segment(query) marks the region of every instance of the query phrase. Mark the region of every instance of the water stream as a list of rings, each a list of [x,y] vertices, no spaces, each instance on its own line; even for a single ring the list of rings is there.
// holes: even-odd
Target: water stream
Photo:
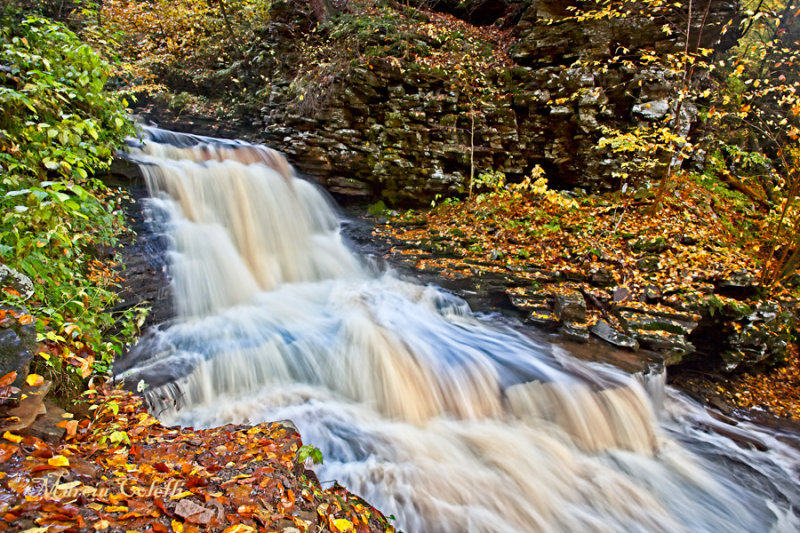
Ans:
[[[399,528],[409,533],[447,532],[602,531],[800,531],[800,454],[765,429],[743,423],[736,427],[721,423],[692,401],[664,385],[664,374],[629,375],[608,365],[580,361],[559,347],[535,342],[491,317],[476,316],[462,300],[435,287],[418,285],[377,270],[348,250],[340,237],[337,215],[317,187],[296,177],[282,155],[262,146],[147,129],[130,150],[147,178],[151,218],[171,239],[170,265],[176,294],[177,319],[145,337],[115,369],[122,378],[134,384],[144,379],[149,406],[164,422],[199,427],[291,419],[305,440],[321,449],[325,462],[315,467],[320,481],[338,481],[395,519]]]

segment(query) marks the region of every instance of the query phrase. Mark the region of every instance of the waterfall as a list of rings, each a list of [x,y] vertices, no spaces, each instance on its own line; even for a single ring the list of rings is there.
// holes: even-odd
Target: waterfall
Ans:
[[[348,250],[340,237],[338,219],[328,200],[315,186],[296,177],[283,157],[267,147],[145,128],[142,142],[132,142],[130,157],[140,164],[150,192],[149,210],[163,225],[172,247],[170,262],[177,309],[177,319],[146,336],[114,369],[130,385],[145,381],[148,405],[164,422],[199,427],[291,419],[306,441],[322,450],[325,462],[315,467],[320,480],[336,480],[397,519],[398,528],[408,532],[637,531],[794,531],[799,528],[798,453],[765,430],[746,424],[735,430],[766,445],[767,452],[741,446],[695,403],[664,386],[663,370],[633,377],[607,365],[579,361],[558,347],[537,343],[508,326],[474,315],[464,301],[437,288],[410,283],[389,272],[375,272]]]

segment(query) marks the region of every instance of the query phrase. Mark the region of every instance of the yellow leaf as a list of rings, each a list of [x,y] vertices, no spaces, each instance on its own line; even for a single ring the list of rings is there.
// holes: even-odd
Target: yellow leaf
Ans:
[[[356,530],[353,525],[349,520],[343,519],[335,519],[333,522],[335,528],[339,531],[344,533],[348,533]]]
[[[34,387],[39,385],[43,383],[44,381],[43,377],[37,374],[29,374],[26,379],[26,382],[29,386]]]
[[[257,530],[251,526],[246,525],[242,524],[236,524],[238,525],[233,525],[226,528],[222,533],[253,533]]]
[[[180,493],[172,496],[170,498],[174,500],[180,499],[185,497],[190,496],[193,494],[191,491],[184,491]]]
[[[69,460],[65,457],[61,455],[57,455],[47,460],[50,466],[61,467],[69,466]]]
[[[39,354],[38,355],[47,361],[49,361],[50,357],[51,357],[49,353],[45,352],[39,352]]]
[[[110,523],[106,520],[101,520],[93,524],[93,528],[98,531],[107,529],[110,527]]]
[[[128,507],[124,506],[106,506],[104,510],[109,513],[114,512],[126,512],[128,511]]]
[[[183,523],[177,520],[173,519],[171,523],[172,529],[175,533],[182,533],[183,531]]]
[[[3,434],[3,438],[10,441],[14,443],[18,443],[22,441],[22,437],[11,433],[7,431]]]

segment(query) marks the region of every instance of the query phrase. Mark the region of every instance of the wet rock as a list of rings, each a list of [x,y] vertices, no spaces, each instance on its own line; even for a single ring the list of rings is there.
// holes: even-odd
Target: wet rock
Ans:
[[[548,306],[533,307],[525,320],[528,323],[547,331],[556,331],[559,327],[559,321],[555,315],[552,312]]]
[[[636,267],[640,270],[644,272],[655,272],[659,270],[661,266],[659,256],[647,256],[640,259],[636,261]]]
[[[584,322],[586,319],[586,305],[584,297],[580,292],[566,288],[560,288],[559,291],[554,293],[553,298],[553,312],[557,319],[563,323],[572,322]]]
[[[368,184],[353,178],[337,177],[333,177],[328,182],[328,189],[333,193],[354,197],[359,196],[367,197],[372,195],[371,187]]]
[[[689,335],[697,326],[696,322],[689,320],[681,320],[674,318],[626,310],[621,310],[618,314],[625,323],[627,327],[631,329],[651,331],[663,331],[683,335]]]
[[[47,409],[45,405],[45,396],[50,389],[52,383],[47,380],[34,387],[31,387],[23,383],[21,386],[21,392],[19,401],[16,406],[9,409],[8,413],[7,425],[2,429],[12,432],[26,432],[33,425],[37,418],[46,413]],[[61,420],[55,420],[56,423]]]
[[[511,289],[505,291],[513,307],[524,312],[529,312],[533,310],[549,310],[548,300],[550,298],[548,294],[540,291],[528,290],[521,292]]]
[[[565,338],[574,342],[585,343],[589,341],[589,331],[585,324],[575,323],[562,323],[558,329],[558,333]]]
[[[662,237],[657,237],[655,238],[638,240],[630,244],[631,251],[636,252],[643,252],[653,254],[657,254],[665,251],[668,247],[666,240]]]
[[[750,273],[745,270],[742,270],[728,273],[715,282],[715,292],[728,296],[739,298],[748,298],[757,295],[756,279]]]
[[[670,111],[670,105],[669,100],[664,99],[653,101],[640,103],[633,106],[632,111],[635,114],[646,120],[655,121],[662,119]]]
[[[563,278],[569,281],[578,282],[582,282],[587,280],[585,273],[579,270],[563,269],[560,274]]]
[[[646,302],[655,302],[659,301],[662,297],[662,292],[660,288],[656,286],[652,285],[647,285],[644,290],[644,297]]]
[[[11,268],[4,264],[0,264],[0,287],[9,287],[17,291],[23,301],[29,299],[35,292],[34,286],[31,280],[25,275]]]
[[[63,415],[67,412],[48,400],[44,400],[44,412],[33,421],[25,430],[25,434],[30,435],[50,443],[59,443],[66,433],[66,429],[56,426],[64,421]]]
[[[30,336],[20,330],[26,326],[14,328],[0,328],[0,377],[12,372],[17,372],[17,377],[14,382],[15,387],[20,388],[24,382],[29,372],[29,365],[35,350],[35,332],[33,335],[33,341],[31,341]]]
[[[612,300],[616,303],[620,303],[625,301],[629,299],[631,294],[627,287],[616,287],[613,293]]]
[[[617,313],[632,337],[637,341],[641,347],[656,352],[663,357],[665,365],[673,365],[678,363],[687,355],[695,351],[695,346],[687,339],[697,326],[696,322],[691,320],[690,315],[675,314],[667,317],[666,314],[650,313],[645,310],[620,309]]]
[[[126,159],[123,156],[114,158],[110,167],[107,173],[123,178],[128,181],[143,180],[142,172],[136,164]]]
[[[557,282],[562,280],[564,276],[561,272],[554,271],[541,268],[535,265],[533,266],[528,266],[526,270],[530,273],[535,280],[541,282]]]
[[[605,321],[601,320],[589,328],[590,332],[602,340],[618,347],[633,350],[637,350],[640,344],[633,338],[618,331]]]
[[[612,271],[607,268],[603,267],[598,267],[590,270],[589,277],[589,281],[593,284],[599,286],[610,286],[616,283],[614,276]]]
[[[695,347],[685,336],[664,331],[634,331],[633,336],[639,343],[641,347],[656,352],[663,357],[663,365],[670,366],[680,363],[686,355],[695,351]]]
[[[721,355],[725,371],[732,371],[741,366],[754,366],[762,363],[773,364],[780,362],[786,357],[788,343],[791,341],[790,332],[796,327],[795,320],[789,310],[779,308],[776,303],[763,303],[753,312],[740,320],[733,322],[726,340],[728,346]]]

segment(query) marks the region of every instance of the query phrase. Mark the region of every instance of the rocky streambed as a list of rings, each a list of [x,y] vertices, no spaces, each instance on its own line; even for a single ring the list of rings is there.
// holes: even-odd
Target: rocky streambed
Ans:
[[[543,257],[514,262],[498,253],[494,259],[480,260],[464,257],[451,237],[434,235],[419,239],[397,238],[424,226],[420,221],[373,219],[375,224],[371,243],[360,228],[356,240],[407,275],[448,288],[468,300],[477,309],[500,311],[558,342],[569,343],[571,351],[580,357],[606,361],[632,371],[645,370],[653,365],[670,367],[669,379],[694,396],[729,413],[737,407],[737,392],[728,379],[737,380],[743,371],[757,376],[792,357],[791,337],[796,319],[796,302],[756,298],[756,280],[746,272],[729,272],[697,281],[697,292],[685,293],[655,284],[638,287],[617,285],[613,267],[605,268],[556,265],[552,258]],[[673,252],[661,239],[634,243],[640,257],[632,257],[630,261],[646,271]],[[783,377],[793,371],[790,365],[782,370]]]

